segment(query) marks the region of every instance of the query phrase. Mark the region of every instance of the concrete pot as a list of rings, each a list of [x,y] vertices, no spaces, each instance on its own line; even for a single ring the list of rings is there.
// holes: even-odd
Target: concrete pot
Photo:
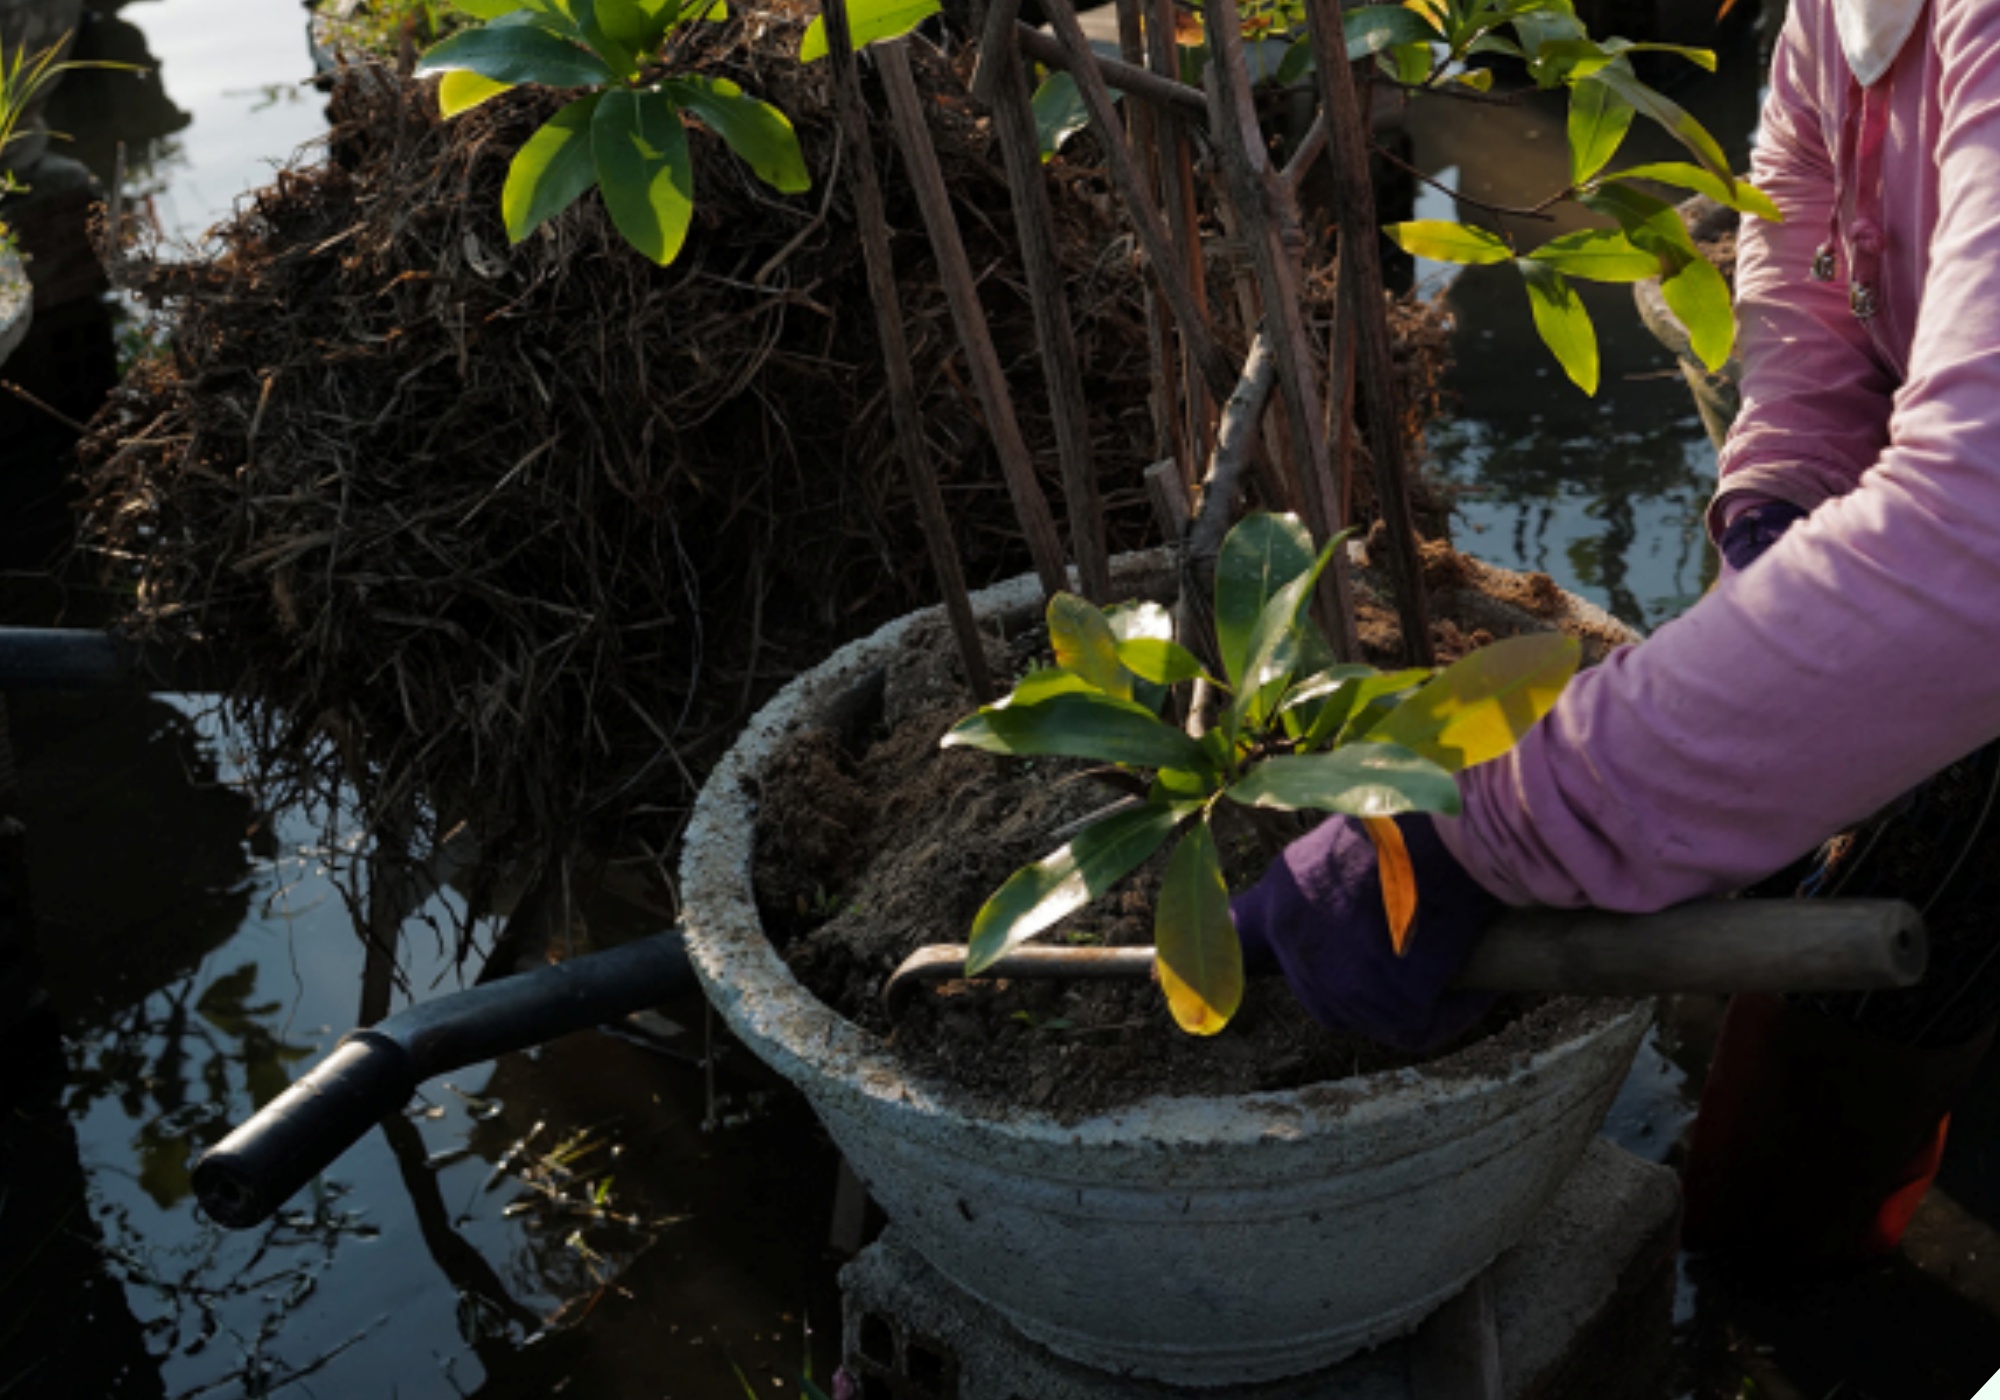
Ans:
[[[26,338],[32,321],[34,293],[19,254],[10,247],[0,245],[0,365],[4,363]]]
[[[762,932],[750,878],[757,776],[795,735],[893,655],[917,614],[848,647],[792,683],[760,713],[706,782],[685,839],[681,879],[687,947],[709,998],[736,1036],[803,1091],[903,1238],[946,1278],[1055,1353],[1108,1371],[1192,1386],[1220,1386],[1305,1373],[1410,1329],[1518,1239],[1579,1159],[1618,1087],[1651,1015],[1647,1006],[1627,1002],[1580,1004],[1573,1034],[1492,1077],[1449,1057],[1415,1069],[1235,1099],[1162,1098],[1072,1124],[1026,1109],[996,1115],[951,1086],[911,1077],[878,1040],[837,1015],[799,985]],[[976,595],[983,618],[1032,617],[1040,594],[1032,578]],[[1172,575],[1158,554],[1121,560],[1123,587],[1163,593]]]

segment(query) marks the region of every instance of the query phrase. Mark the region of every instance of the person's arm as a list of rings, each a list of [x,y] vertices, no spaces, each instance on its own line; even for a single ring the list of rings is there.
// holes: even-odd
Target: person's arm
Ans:
[[[1942,114],[1935,147],[1940,209],[1907,382],[1897,398],[1887,446],[1851,493],[1828,500],[1746,571],[1732,574],[1684,616],[1575,681],[1555,709],[1509,756],[1464,774],[1465,816],[1438,824],[1446,844],[1480,882],[1508,902],[1646,910],[1739,887],[1772,871],[2000,732],[2000,7],[1975,0],[1934,0]]]
[[[1833,164],[1813,93],[1819,64],[1840,64],[1838,40],[1823,7],[1793,6],[1776,53],[1751,176],[1786,215],[1781,225],[1746,216],[1739,231],[1736,294],[1742,403],[1720,463],[1721,483],[1708,520],[1710,536],[1719,540],[1735,509],[1760,499],[1784,500],[1806,511],[1852,489],[1885,445],[1894,382],[1849,307],[1845,267],[1829,282],[1809,276],[1815,252],[1828,237],[1834,194]]]

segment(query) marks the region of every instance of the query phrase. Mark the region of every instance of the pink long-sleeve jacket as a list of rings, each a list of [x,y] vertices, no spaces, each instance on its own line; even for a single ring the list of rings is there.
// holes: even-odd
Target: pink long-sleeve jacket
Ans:
[[[1465,815],[1439,824],[1445,842],[1478,880],[1508,902],[1644,910],[1736,888],[1767,874],[2000,732],[2000,0],[1795,0],[1774,67],[1753,174],[1787,217],[1778,227],[1745,220],[1737,279],[1744,408],[1722,458],[1722,491],[1778,496],[1814,510],[1748,571],[1727,575],[1695,608],[1575,681],[1550,716],[1509,756],[1464,774]]]

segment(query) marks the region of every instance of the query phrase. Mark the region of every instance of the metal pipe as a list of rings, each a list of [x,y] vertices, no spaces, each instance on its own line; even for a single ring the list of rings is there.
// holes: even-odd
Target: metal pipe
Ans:
[[[610,950],[580,957],[413,1006],[343,1038],[332,1054],[201,1158],[192,1174],[199,1203],[211,1218],[233,1229],[259,1225],[383,1119],[400,1110],[428,1078],[579,1031],[657,1004],[695,983],[678,928]]]

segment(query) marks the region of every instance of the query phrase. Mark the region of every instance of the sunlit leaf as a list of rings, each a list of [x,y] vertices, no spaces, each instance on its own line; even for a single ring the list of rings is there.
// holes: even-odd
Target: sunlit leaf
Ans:
[[[1334,739],[1344,743],[1357,739],[1400,702],[1400,696],[1431,679],[1434,672],[1424,668],[1412,668],[1361,680],[1352,689],[1337,692],[1298,746],[1305,750],[1315,749]]]
[[[1583,304],[1562,274],[1546,263],[1524,258],[1515,263],[1523,275],[1537,332],[1569,376],[1586,394],[1594,394],[1599,383],[1599,354],[1594,327]]]
[[[1629,53],[1646,52],[1671,54],[1681,57],[1708,72],[1715,73],[1717,66],[1716,56],[1712,50],[1690,46],[1648,41],[1634,41],[1615,37],[1606,41],[1605,48],[1617,53]]]
[[[1571,181],[1580,186],[1604,167],[1615,154],[1628,132],[1634,116],[1633,108],[1609,86],[1593,80],[1577,82],[1571,89],[1567,122],[1567,134],[1571,155]]]
[[[1364,829],[1375,849],[1387,923],[1394,952],[1399,958],[1407,953],[1409,933],[1417,911],[1417,891],[1414,870],[1400,829],[1391,818],[1362,818]]]
[[[1581,648],[1575,639],[1559,633],[1538,633],[1502,640],[1473,652],[1451,665],[1371,726],[1363,737],[1380,742],[1400,744],[1454,773],[1505,754],[1552,706],[1578,666]]]
[[[762,182],[782,193],[800,193],[810,188],[811,182],[793,125],[783,113],[770,104],[744,94],[740,86],[725,78],[689,76],[667,80],[662,86],[664,92],[722,139]]]
[[[1492,70],[1482,67],[1462,70],[1454,76],[1454,80],[1458,85],[1473,91],[1482,93],[1490,91],[1493,79]]]
[[[519,243],[543,223],[564,211],[597,181],[591,138],[592,120],[602,96],[595,94],[566,105],[525,141],[510,164],[502,195],[502,213],[511,242]]]
[[[1782,213],[1769,196],[1747,181],[1739,180],[1726,184],[1704,168],[1681,162],[1665,162],[1639,166],[1617,172],[1607,178],[1615,180],[1649,180],[1695,191],[1727,206],[1774,223],[1784,222]]]
[[[596,19],[616,40],[637,57],[646,58],[658,50],[668,32],[679,18],[680,4],[675,0],[599,0]]]
[[[1139,705],[1096,692],[1057,694],[1030,706],[988,707],[960,722],[940,740],[943,747],[966,746],[993,753],[1062,755],[1144,767],[1205,771],[1212,765],[1198,742],[1161,721]]]
[[[1050,641],[1058,665],[1079,675],[1093,688],[1121,699],[1132,699],[1131,676],[1119,659],[1119,641],[1102,612],[1085,598],[1066,592],[1058,592],[1049,599],[1045,614]]]
[[[1610,87],[1639,113],[1654,121],[1694,154],[1700,163],[1721,179],[1733,183],[1733,175],[1726,157],[1718,143],[1698,121],[1672,101],[1641,82],[1622,60],[1606,67],[1594,75],[1595,80]]]
[[[1377,62],[1395,82],[1408,86],[1421,85],[1429,76],[1435,59],[1429,42],[1398,44],[1377,56]]]
[[[506,26],[492,25],[455,34],[424,53],[415,70],[418,76],[461,69],[472,71],[496,82],[511,84],[531,83],[558,88],[597,86],[612,81],[613,73],[597,56],[533,24]]]
[[[1358,61],[1370,55],[1401,46],[1441,42],[1444,36],[1425,15],[1401,5],[1368,5],[1345,11],[1342,16],[1344,36],[1349,60]]]
[[[1688,332],[1692,350],[1709,371],[1716,371],[1726,363],[1733,348],[1735,325],[1729,286],[1718,270],[1703,257],[1689,258],[1681,267],[1661,280],[1662,297]]]
[[[900,36],[940,10],[939,0],[851,0],[847,7],[848,21],[853,47],[858,50],[872,43]],[[813,62],[827,55],[827,45],[823,18],[815,18],[808,27],[801,43],[799,62]]]
[[[693,212],[693,173],[685,131],[675,104],[661,93],[640,93],[616,88],[603,94],[592,123],[591,144],[604,201],[618,231],[642,254],[662,266],[672,262],[683,245]]]
[[[1485,229],[1452,221],[1422,220],[1389,225],[1384,228],[1385,234],[1403,250],[1415,256],[1441,262],[1474,265],[1504,262],[1516,257],[1514,251],[1504,239]]]
[[[1621,230],[1585,229],[1556,238],[1529,253],[1527,258],[1564,274],[1603,282],[1626,283],[1657,275],[1661,270],[1660,258],[1638,247]]]
[[[970,936],[966,969],[968,977],[978,975],[1012,947],[1100,897],[1156,851],[1180,821],[1197,809],[1191,804],[1164,805],[1148,804],[1112,815],[1089,826],[1056,852],[1015,872],[977,912]]]
[[[1124,667],[1141,678],[1158,685],[1172,685],[1206,677],[1207,673],[1198,658],[1175,642],[1153,638],[1136,638],[1117,645],[1117,657]]]
[[[1241,685],[1253,635],[1268,602],[1279,590],[1312,566],[1314,552],[1310,533],[1295,515],[1258,513],[1248,516],[1230,530],[1217,555],[1215,584],[1215,625],[1218,655],[1228,681]]]
[[[1456,780],[1440,766],[1400,746],[1386,743],[1358,742],[1324,753],[1286,755],[1265,759],[1225,792],[1230,799],[1246,805],[1286,810],[1317,809],[1361,817],[1379,817],[1414,811],[1456,814],[1461,804]]]
[[[448,119],[470,110],[502,92],[509,90],[514,85],[487,78],[466,68],[445,72],[440,83],[438,96],[440,115]]]
[[[481,19],[489,21],[522,9],[527,0],[452,0],[452,8]]]
[[[1022,706],[1034,704],[1057,694],[1093,692],[1096,688],[1074,672],[1057,667],[1033,669],[1018,682],[1012,692],[997,703],[1001,707]]]
[[[1190,1034],[1211,1035],[1221,1030],[1238,1009],[1244,991],[1241,952],[1230,910],[1229,898],[1214,839],[1206,821],[1195,823],[1174,849],[1159,893],[1155,919],[1156,967],[1175,1023]]]

